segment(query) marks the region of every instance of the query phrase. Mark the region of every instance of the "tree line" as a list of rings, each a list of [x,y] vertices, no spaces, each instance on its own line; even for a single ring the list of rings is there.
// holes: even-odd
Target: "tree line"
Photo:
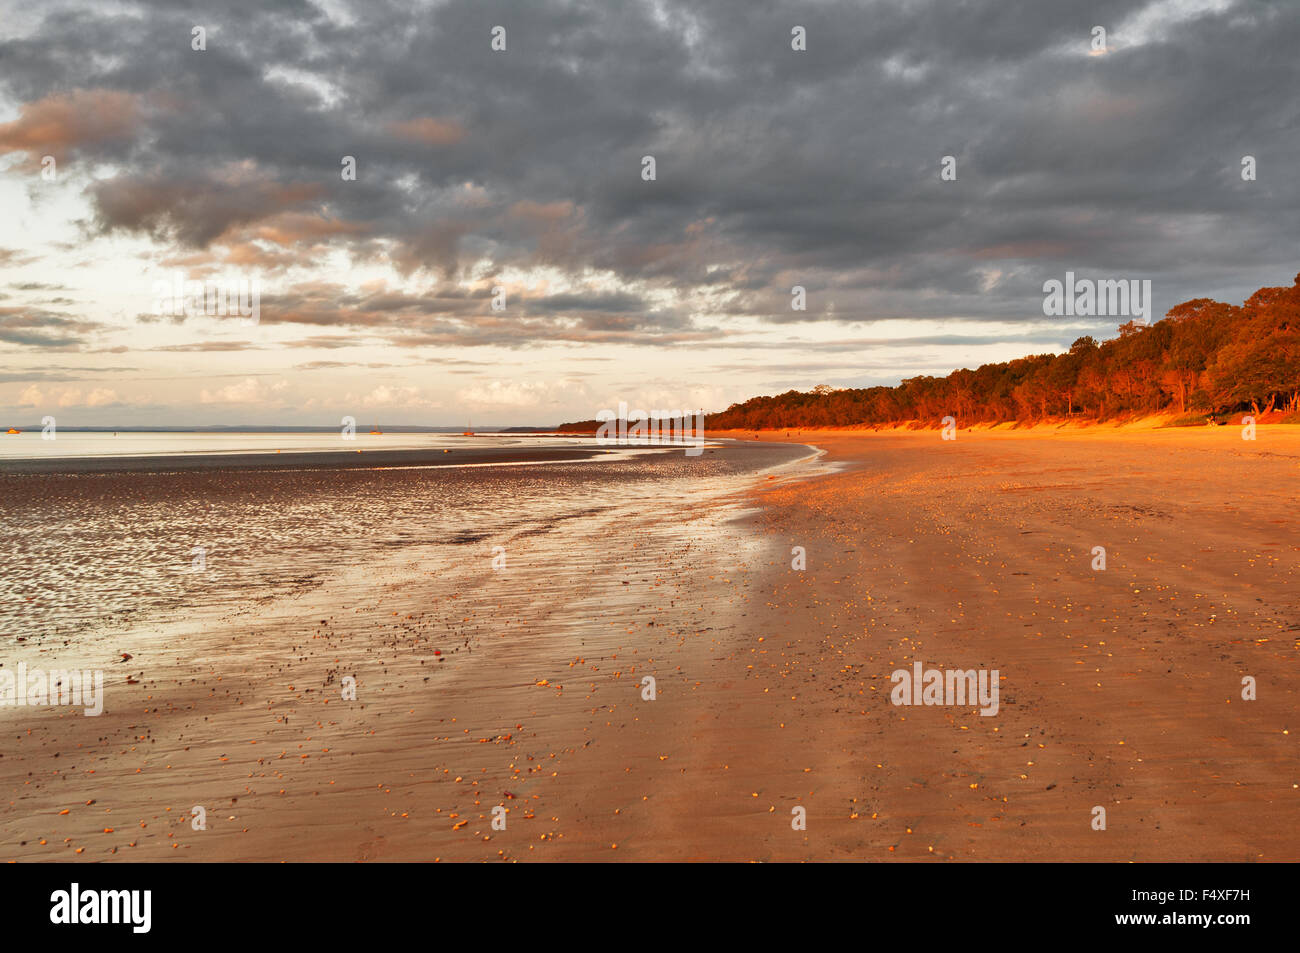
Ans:
[[[963,426],[973,423],[1026,422],[1060,419],[1100,421],[1165,413],[1181,414],[1181,423],[1201,422],[1238,411],[1296,413],[1300,406],[1300,274],[1294,286],[1261,288],[1239,307],[1200,297],[1173,307],[1164,319],[1149,325],[1132,321],[1119,327],[1118,336],[1100,343],[1090,336],[1077,338],[1066,353],[1032,355],[1005,362],[959,369],[944,377],[921,376],[904,379],[899,385],[838,389],[822,385],[808,392],[790,391],[774,396],[756,397],[705,418],[709,430],[884,425],[918,421],[933,423],[950,414]]]

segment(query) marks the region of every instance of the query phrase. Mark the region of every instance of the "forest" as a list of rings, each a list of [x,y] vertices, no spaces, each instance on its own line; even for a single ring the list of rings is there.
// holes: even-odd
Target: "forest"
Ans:
[[[837,389],[823,384],[808,392],[790,391],[774,396],[756,397],[705,418],[708,430],[887,425],[918,421],[934,424],[951,414],[959,424],[1060,420],[1109,421],[1169,413],[1177,424],[1202,424],[1238,412],[1300,418],[1300,277],[1293,287],[1261,288],[1239,307],[1200,297],[1173,307],[1164,319],[1149,325],[1132,321],[1119,327],[1117,337],[1100,342],[1089,336],[1079,337],[1065,353],[1032,355],[1005,362],[955,370],[945,377],[919,376],[902,380],[900,385]]]

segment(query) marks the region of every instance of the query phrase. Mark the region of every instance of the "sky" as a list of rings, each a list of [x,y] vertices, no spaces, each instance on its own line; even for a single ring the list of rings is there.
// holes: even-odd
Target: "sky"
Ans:
[[[867,386],[1065,348],[1083,334],[1109,338],[1128,317],[1044,315],[1044,282],[1065,277],[1151,281],[1154,316],[1198,296],[1238,303],[1260,286],[1292,285],[1300,264],[1300,4],[1289,0],[909,0],[905,2],[718,0],[530,0],[209,2],[0,2],[0,427],[56,416],[60,427],[237,424],[336,426],[343,416],[387,424],[548,426],[618,408],[719,410],[752,396],[817,386]],[[258,288],[257,320],[237,312],[202,314],[160,300],[160,280]]]

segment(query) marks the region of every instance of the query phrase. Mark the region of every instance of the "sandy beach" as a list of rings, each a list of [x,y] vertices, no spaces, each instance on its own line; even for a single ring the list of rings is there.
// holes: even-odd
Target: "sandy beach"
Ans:
[[[855,469],[808,484],[770,491],[760,520],[771,537],[808,546],[808,572],[774,581],[763,628],[782,633],[767,666],[770,685],[796,686],[798,739],[787,749],[823,755],[809,774],[805,804],[815,799],[832,842],[809,854],[914,859],[1157,861],[1295,861],[1300,854],[1295,721],[1299,616],[1295,591],[1298,544],[1291,491],[1300,463],[1300,434],[1289,428],[1263,428],[1251,443],[1234,427],[1187,430],[965,433],[946,443],[937,432],[801,435]],[[887,673],[919,659],[928,667],[999,669],[1003,704],[996,718],[977,717],[973,710],[890,706]],[[1258,701],[1242,701],[1242,676],[1258,680]],[[1093,831],[1090,811],[1106,807],[1107,830]],[[1095,545],[1107,550],[1106,570],[1092,570]]]
[[[417,861],[443,860],[1294,861],[1300,858],[1300,793],[1295,744],[1298,534],[1291,506],[1300,458],[1300,433],[1264,426],[1250,443],[1236,430],[960,432],[954,442],[928,432],[762,434],[825,449],[823,457],[766,471],[733,492],[683,496],[675,509],[617,498],[560,526],[512,536],[507,570],[491,569],[491,538],[472,543],[474,558],[430,567],[415,549],[343,567],[325,584],[233,614],[213,610],[40,648],[64,666],[104,667],[115,703],[96,719],[70,709],[0,710],[0,860]],[[986,718],[974,707],[906,707],[890,704],[891,672],[923,666],[999,671],[1000,710]],[[1242,676],[1257,680],[1258,700],[1242,700]],[[792,547],[806,550],[806,569],[791,569]],[[1106,569],[1093,570],[1093,547],[1106,547]],[[806,830],[792,829],[792,809],[806,809]],[[341,696],[344,677],[356,678],[356,700]],[[1095,807],[1106,808],[1106,830],[1092,829]],[[190,821],[194,806],[205,809],[205,831]]]

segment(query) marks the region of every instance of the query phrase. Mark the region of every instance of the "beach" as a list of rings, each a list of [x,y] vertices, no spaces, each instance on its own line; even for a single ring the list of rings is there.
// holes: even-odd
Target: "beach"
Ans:
[[[492,798],[511,807],[510,830],[564,834],[541,813],[539,783],[558,776],[557,761],[587,743],[604,714],[639,698],[641,670],[656,663],[657,648],[720,626],[693,574],[704,565],[727,569],[752,558],[753,540],[731,524],[757,474],[779,474],[813,454],[807,447],[711,446],[695,457],[677,450],[622,448],[585,462],[557,456],[492,466],[341,468],[330,458],[302,469],[175,469],[169,460],[148,473],[101,466],[98,473],[4,473],[4,520],[22,546],[6,555],[5,575],[22,595],[10,602],[5,666],[105,673],[104,712],[91,718],[75,707],[0,707],[0,729],[12,738],[0,751],[0,784],[8,795],[0,826],[5,859],[320,860],[478,858],[488,845],[475,834]],[[206,566],[196,572],[190,554],[194,542],[206,542]],[[669,696],[681,672],[657,672]]]
[[[1294,861],[1300,858],[1300,776],[1295,752],[1298,533],[1290,506],[1300,461],[1300,437],[1286,427],[1261,427],[1254,442],[1234,429],[960,432],[949,442],[933,431],[747,433],[732,455],[782,443],[780,456],[675,476],[614,470],[588,489],[580,461],[517,468],[542,500],[572,480],[571,507],[537,524],[492,521],[490,508],[462,520],[465,542],[419,540],[385,553],[379,545],[320,554],[314,578],[243,601],[224,597],[173,617],[44,631],[13,650],[30,664],[105,670],[105,711],[0,708],[0,858],[7,860],[346,861],[607,860],[794,861]],[[976,705],[899,706],[891,703],[892,673],[922,667],[998,672],[998,712],[983,716]],[[352,506],[394,490],[352,470]],[[1242,699],[1244,676],[1256,681],[1257,699]],[[205,497],[178,484],[175,500]],[[674,452],[672,467],[703,467]]]

